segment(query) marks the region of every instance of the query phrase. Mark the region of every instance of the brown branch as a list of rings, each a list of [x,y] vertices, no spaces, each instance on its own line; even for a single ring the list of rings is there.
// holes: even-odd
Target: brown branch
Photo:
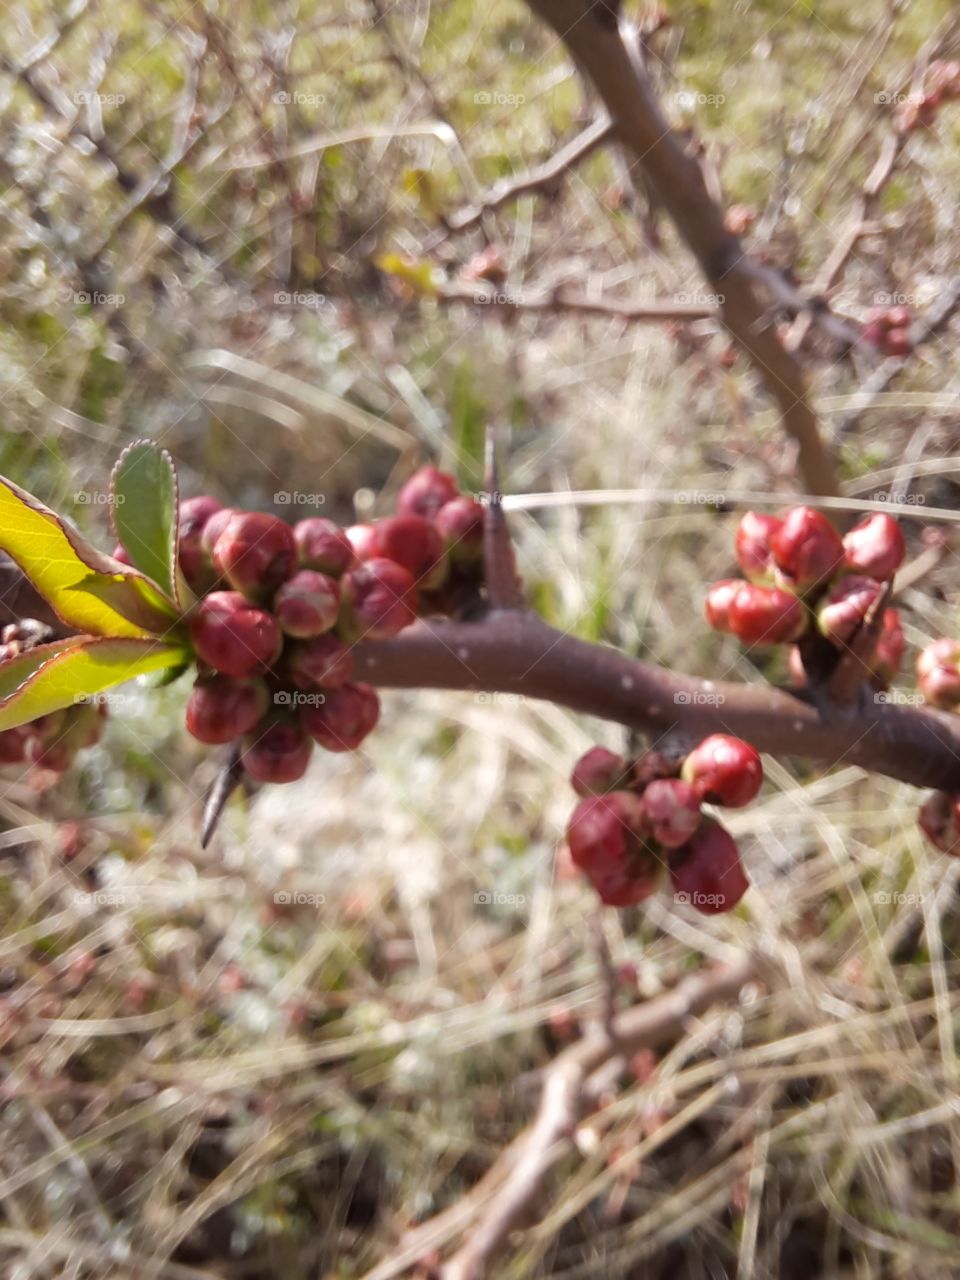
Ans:
[[[767,686],[708,681],[641,662],[608,647],[586,642],[552,628],[532,614],[515,611],[490,614],[478,622],[420,622],[392,640],[362,643],[355,652],[357,674],[375,686],[505,692],[544,700],[655,735],[670,733],[692,743],[717,730],[741,736],[772,756],[810,758],[827,767],[843,762],[917,786],[960,792],[960,718],[930,709],[871,702],[853,711],[817,706],[792,693]]]
[[[801,366],[779,341],[773,323],[755,294],[745,252],[739,241],[726,230],[721,209],[709,196],[700,166],[683,148],[658,107],[647,76],[624,44],[611,6],[590,0],[527,0],[531,8],[556,31],[583,72],[593,84],[615,124],[619,139],[635,156],[637,164],[723,302],[721,307],[724,323],[750,359],[768,392],[779,405],[783,427],[798,445],[798,462],[807,490],[820,495],[837,495],[839,487],[833,462],[822,441]]]
[[[594,122],[559,150],[547,161],[512,179],[501,180],[485,193],[477,204],[462,210],[446,220],[447,230],[454,232],[463,231],[481,222],[485,214],[496,210],[505,204],[540,190],[551,188],[559,178],[593,152],[610,137],[613,127],[611,121],[604,117]]]
[[[453,284],[443,286],[435,296],[443,304],[461,303],[494,311],[546,313],[557,314],[572,312],[634,322],[690,321],[720,318],[716,307],[675,303],[656,303],[613,299],[592,298],[580,291],[573,291],[562,285],[552,289],[526,293],[513,293],[508,290],[477,284],[469,286]]]
[[[590,1078],[616,1056],[628,1057],[643,1048],[658,1048],[678,1042],[691,1021],[713,1005],[735,998],[744,985],[759,975],[757,958],[746,955],[729,965],[696,973],[665,994],[619,1014],[608,1027],[601,1025],[560,1054],[546,1070],[538,1114],[498,1158],[472,1191],[461,1201],[411,1233],[394,1256],[368,1274],[365,1280],[388,1280],[401,1273],[428,1249],[438,1248],[470,1229],[469,1238],[443,1269],[444,1280],[479,1280],[505,1244],[509,1233],[531,1213],[552,1167],[571,1150],[573,1133],[590,1096]]]

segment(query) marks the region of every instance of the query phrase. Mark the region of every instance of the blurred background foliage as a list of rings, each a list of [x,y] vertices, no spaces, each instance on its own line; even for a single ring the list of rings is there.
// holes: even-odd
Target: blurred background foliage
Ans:
[[[564,307],[565,289],[595,301],[704,302],[703,283],[617,148],[605,146],[543,188],[451,230],[490,187],[545,162],[594,118],[596,107],[555,44],[519,3],[421,0],[231,4],[77,0],[7,6],[0,49],[0,469],[109,544],[106,477],[125,441],[149,434],[175,455],[184,491],[280,511],[284,494],[322,494],[324,511],[346,521],[378,510],[417,463],[433,457],[477,488],[485,424],[502,427],[507,491],[679,490],[681,501],[518,508],[511,515],[531,600],[555,624],[692,672],[755,680],[755,662],[696,624],[704,582],[728,573],[736,493],[796,493],[794,461],[760,389],[713,319],[653,325]],[[591,895],[553,865],[571,800],[565,774],[581,749],[620,735],[555,707],[484,695],[388,694],[383,725],[362,754],[317,760],[303,783],[236,798],[214,848],[199,852],[196,815],[217,763],[181,732],[184,688],[114,694],[109,736],[53,793],[12,778],[1,793],[0,1087],[7,1140],[0,1147],[0,1256],[9,1277],[356,1277],[385,1257],[406,1227],[456,1201],[530,1113],[539,1069],[600,1008],[601,966],[590,941]],[[525,1235],[500,1274],[514,1276],[953,1276],[958,1249],[956,1064],[956,877],[919,844],[911,791],[843,768],[826,777],[769,761],[766,800],[732,822],[757,886],[735,916],[708,923],[659,904],[603,920],[623,1006],[653,996],[699,962],[760,941],[791,975],[788,986],[710,1015],[666,1055],[623,1071],[556,1181],[549,1219]],[[834,248],[893,123],[892,95],[908,92],[924,60],[960,49],[950,0],[671,2],[664,14],[632,8],[651,27],[648,61],[672,124],[684,131],[728,204],[750,206],[749,247],[809,283]],[[920,313],[937,302],[956,271],[960,109],[913,133],[832,298],[835,311],[858,323],[878,299],[901,294]],[[947,329],[838,441],[850,492],[876,500],[909,492],[919,505],[910,543],[921,546],[923,505],[955,508],[958,365]],[[865,355],[841,356],[814,332],[802,347],[830,435],[872,369]],[[911,641],[952,631],[955,559],[903,600]],[[506,271],[492,290],[469,279],[476,255],[494,245]],[[729,1087],[701,1106],[706,1079]],[[643,1142],[644,1161],[612,1166]]]

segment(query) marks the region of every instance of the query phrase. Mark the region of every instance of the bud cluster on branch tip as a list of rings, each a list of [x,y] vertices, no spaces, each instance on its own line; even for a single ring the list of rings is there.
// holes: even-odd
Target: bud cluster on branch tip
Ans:
[[[484,506],[460,492],[454,477],[428,465],[414,474],[399,492],[396,515],[346,529],[327,518],[311,517],[291,526],[272,514],[227,508],[207,495],[186,500],[180,505],[178,550],[181,574],[198,598],[187,614],[199,674],[186,708],[186,726],[199,741],[211,745],[240,741],[242,764],[251,777],[261,781],[293,781],[305,772],[314,744],[335,752],[356,749],[378,722],[380,698],[370,686],[353,682],[353,645],[359,641],[392,638],[422,614],[443,612],[468,593],[481,593]],[[0,749],[14,757],[21,747],[12,737]]]
[[[960,642],[947,638],[940,638],[923,649],[918,656],[916,664],[919,688],[925,700],[935,707],[952,710],[960,706]]]
[[[918,814],[918,823],[922,831],[938,850],[954,856],[960,856],[960,797],[941,792],[933,792],[922,802]]]
[[[567,841],[572,861],[587,875],[605,905],[624,906],[636,904],[655,893],[667,876],[682,900],[709,914],[734,909],[747,887],[736,844],[723,827],[702,813],[703,803],[741,808],[757,795],[763,779],[761,760],[752,745],[727,735],[714,735],[704,740],[683,762],[651,749],[632,761],[602,747],[591,748],[576,762],[571,775],[572,787],[581,798],[567,825]]]
[[[897,521],[885,513],[870,514],[842,539],[822,512],[798,505],[781,517],[753,512],[744,513],[734,538],[737,561],[746,579],[725,579],[708,588],[704,608],[706,620],[714,629],[732,634],[750,646],[793,644],[810,634],[812,619],[823,636],[839,651],[848,646],[872,613],[906,554],[903,534]],[[872,663],[865,660],[865,674],[879,687],[886,687],[894,675],[904,650],[897,611],[887,609]],[[797,688],[807,683],[799,651],[791,650],[790,675]]]
[[[871,309],[860,335],[863,342],[875,348],[880,354],[890,357],[905,357],[913,352],[913,344],[909,334],[913,316],[908,306],[895,306],[893,307],[879,307]]]
[[[929,126],[934,123],[939,108],[945,104],[960,98],[960,62],[936,59],[929,63],[920,90],[907,96],[897,107],[895,122],[898,132],[907,133],[921,126]]]

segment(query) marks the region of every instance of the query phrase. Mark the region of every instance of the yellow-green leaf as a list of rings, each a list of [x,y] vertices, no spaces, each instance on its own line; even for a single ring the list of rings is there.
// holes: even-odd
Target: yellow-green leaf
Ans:
[[[60,517],[28,493],[4,478],[0,478],[0,550],[7,552],[64,622],[84,633],[105,636],[141,637],[164,631],[177,616],[175,605],[164,599],[158,588],[140,573],[98,551]]]
[[[385,273],[401,279],[419,293],[435,297],[442,282],[442,274],[435,265],[426,260],[415,260],[394,252],[388,252],[380,255],[376,260],[377,267]]]
[[[149,440],[137,440],[123,450],[111,475],[112,515],[115,533],[134,565],[157,584],[166,595],[175,600],[179,598],[177,578],[178,492],[176,472],[169,454]]]
[[[182,646],[148,638],[110,638],[83,636],[45,646],[0,665],[0,720],[0,731],[19,726],[51,712],[73,705],[97,693],[140,675],[182,665],[191,657]],[[16,664],[39,655],[46,650],[35,668],[22,679],[26,666],[16,673],[12,669]]]

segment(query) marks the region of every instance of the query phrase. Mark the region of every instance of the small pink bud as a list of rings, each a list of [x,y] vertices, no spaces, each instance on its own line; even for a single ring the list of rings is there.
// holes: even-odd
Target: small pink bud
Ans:
[[[687,757],[682,767],[681,778],[692,786],[702,800],[732,808],[743,807],[752,801],[759,792],[763,779],[763,771],[760,757],[755,748],[745,741],[731,735],[715,734],[703,740]]]
[[[355,562],[355,553],[347,533],[332,520],[322,517],[311,517],[298,522],[292,528],[298,551],[301,568],[315,570],[338,578]]]
[[[670,877],[675,896],[704,914],[712,915],[732,910],[739,902],[749,886],[735,841],[721,824],[706,818],[687,844],[676,851],[670,860]]]
[[[709,625],[719,631],[730,632],[729,614],[731,602],[736,594],[744,584],[741,579],[727,579],[716,582],[709,588],[704,605],[704,614]]]
[[[571,785],[577,794],[584,797],[610,792],[624,787],[629,768],[626,760],[621,756],[603,747],[598,746],[590,749],[579,758],[574,767],[571,776]]]
[[[250,732],[259,722],[267,709],[269,697],[266,685],[260,680],[240,680],[220,675],[198,679],[189,697],[186,709],[186,726],[191,735],[207,745],[225,744]]]
[[[389,517],[374,523],[371,539],[371,558],[378,557],[393,561],[407,569],[420,590],[433,590],[441,585],[448,572],[448,563],[445,544],[442,536],[431,522],[422,516],[413,514]]]
[[[416,514],[430,519],[434,518],[443,505],[458,496],[458,486],[455,478],[430,464],[419,469],[408,479],[399,492],[395,509],[399,515]]]
[[[845,567],[852,572],[885,581],[891,579],[902,563],[905,555],[905,544],[903,534],[898,521],[886,513],[878,512],[867,517],[847,533],[843,539],[845,554]]]
[[[922,831],[936,848],[943,852],[960,857],[960,802],[957,797],[938,791],[930,794],[922,803],[918,812],[918,823]]]
[[[299,713],[302,728],[320,745],[331,752],[342,752],[356,749],[377,724],[380,713],[380,702],[376,691],[367,684],[357,683],[326,691],[322,704],[305,708]]]
[[[875,579],[858,575],[851,575],[841,579],[832,588],[817,610],[818,627],[822,634],[835,645],[842,646],[848,644],[864,622],[865,618],[884,590],[883,585]]]
[[[364,561],[373,557],[376,553],[374,549],[374,525],[370,523],[360,523],[349,527],[345,530],[345,534],[352,548],[355,559],[359,561]]]
[[[456,564],[466,566],[477,564],[482,560],[483,550],[484,507],[472,498],[460,495],[441,507],[434,519],[435,526],[447,545],[451,560]]]
[[[274,663],[282,650],[282,635],[272,615],[256,607],[240,593],[223,591],[212,593],[201,600],[190,620],[191,637],[199,658],[215,670],[227,675],[242,678],[261,672]]]
[[[351,638],[384,639],[394,636],[414,621],[418,598],[417,589],[413,577],[407,569],[393,561],[381,556],[363,562],[346,573],[341,582],[342,599],[344,608],[343,625],[345,631]]]
[[[941,638],[924,648],[918,656],[916,665],[919,689],[927,702],[938,708],[951,709],[960,704],[960,643],[948,638]]]
[[[615,791],[604,795],[585,798],[576,807],[568,823],[567,838],[572,860],[589,876],[602,901],[607,905],[624,906],[641,901],[655,892],[661,869],[659,861],[642,839],[640,800],[627,791]]]
[[[770,538],[784,523],[778,518],[768,514],[747,511],[740,520],[735,537],[736,558],[746,577],[755,582],[768,582],[771,577],[773,566]]]
[[[729,630],[747,645],[762,646],[796,641],[806,629],[807,613],[801,600],[790,592],[776,587],[765,587],[743,582],[732,597],[728,610]]]
[[[183,501],[180,506],[178,524],[178,553],[179,565],[188,584],[195,590],[201,590],[212,585],[215,577],[209,555],[202,546],[202,534],[211,517],[223,510],[222,504],[209,495],[201,495]]]
[[[308,690],[315,687],[331,689],[340,687],[350,680],[353,669],[352,651],[335,635],[328,633],[292,647],[289,656],[285,657],[286,669],[295,688]]]
[[[821,583],[830,578],[843,561],[844,549],[840,536],[822,513],[809,507],[800,506],[791,509],[784,518],[780,527],[770,535],[770,544],[775,564],[788,583],[799,590],[805,590]]]
[[[659,844],[666,848],[675,848],[687,843],[701,822],[700,797],[693,787],[679,779],[656,779],[648,784],[641,798],[641,818],[644,829]]]
[[[871,681],[873,687],[882,690],[887,689],[899,672],[906,647],[906,641],[901,625],[898,610],[889,607],[884,612],[880,634],[878,638],[874,656],[871,661],[872,674]]]
[[[330,630],[337,621],[340,605],[340,590],[336,579],[316,570],[301,569],[279,587],[273,599],[273,612],[282,630],[288,635],[299,638],[307,638],[319,636]]]
[[[259,782],[286,783],[296,781],[305,773],[312,751],[312,742],[294,725],[282,721],[259,726],[248,738],[241,755],[243,767],[250,776]]]
[[[235,590],[255,598],[267,596],[293,573],[297,564],[297,549],[291,527],[275,516],[260,512],[243,511],[234,513],[218,537],[213,548],[213,565]]]

